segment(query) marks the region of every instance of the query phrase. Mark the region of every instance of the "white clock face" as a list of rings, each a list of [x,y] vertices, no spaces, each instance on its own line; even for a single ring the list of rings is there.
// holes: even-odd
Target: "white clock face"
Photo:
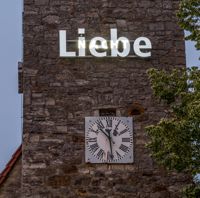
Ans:
[[[132,122],[132,118],[118,117],[87,117],[86,120],[85,138],[86,156],[86,162],[95,163],[133,163],[133,135]]]

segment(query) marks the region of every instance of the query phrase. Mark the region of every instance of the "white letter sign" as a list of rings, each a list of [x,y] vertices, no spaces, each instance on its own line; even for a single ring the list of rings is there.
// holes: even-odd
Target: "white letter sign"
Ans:
[[[133,41],[125,37],[119,37],[118,39],[117,29],[114,28],[110,30],[110,41],[108,41],[102,37],[95,37],[88,41],[85,38],[85,29],[83,28],[79,28],[78,31],[78,41],[71,40],[67,40],[67,34],[66,30],[60,30],[59,33],[59,50],[60,57],[96,57],[100,58],[105,57],[123,57],[121,58],[130,57],[137,57],[146,58],[151,57],[151,52],[152,46],[151,42],[148,38],[144,37],[140,37]],[[70,41],[74,46],[75,47],[79,49],[76,49],[78,50],[72,49],[76,51],[71,51],[67,48]],[[88,54],[85,53],[87,52]]]

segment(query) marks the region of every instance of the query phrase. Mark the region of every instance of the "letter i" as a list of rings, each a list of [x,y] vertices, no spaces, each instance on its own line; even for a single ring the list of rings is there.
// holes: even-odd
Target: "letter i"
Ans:
[[[84,35],[85,33],[85,29],[83,28],[79,28],[78,31],[79,36],[78,39],[78,45],[79,55],[80,57],[84,57],[86,53],[86,43]]]

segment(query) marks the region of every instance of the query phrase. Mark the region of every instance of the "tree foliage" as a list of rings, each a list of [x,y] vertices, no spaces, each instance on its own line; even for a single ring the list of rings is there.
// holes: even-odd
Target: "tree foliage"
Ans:
[[[195,185],[194,184],[189,186],[188,187],[184,189],[183,193],[183,197],[186,198],[199,198],[200,196],[200,184],[199,183]]]
[[[193,68],[183,69],[175,69],[170,73],[163,70],[150,69],[148,72],[154,93],[157,98],[166,105],[166,116],[160,120],[159,124],[148,126],[146,129],[152,141],[148,145],[152,152],[152,156],[156,159],[158,163],[171,170],[184,171],[190,172],[193,176],[200,172],[200,69],[193,67]],[[199,193],[200,189],[198,185],[193,185],[185,190],[185,197],[196,197],[195,193]]]
[[[149,74],[152,86],[155,96],[166,103],[169,107],[166,117],[162,119],[158,124],[147,127],[147,131],[151,138],[151,142],[148,146],[152,149],[153,157],[161,164],[170,169],[176,169],[177,171],[181,171],[185,170],[189,171],[193,174],[200,173],[200,70],[196,68],[186,69],[180,69],[182,70],[174,69],[170,74],[165,71],[159,71],[155,69],[149,69]]]
[[[198,173],[200,173],[200,70],[196,67],[192,68],[184,69],[175,69],[171,72],[161,71],[154,69],[150,69],[148,72],[154,94],[160,101],[161,103],[165,103],[166,107],[166,116],[160,120],[160,122],[155,125],[148,126],[146,129],[151,139],[150,143],[148,145],[152,152],[152,156],[156,159],[158,163],[171,170],[184,171],[190,172],[193,177]],[[197,42],[195,46],[197,50],[200,50],[200,0],[180,0],[180,8],[177,14],[179,21],[179,25],[185,30],[189,31],[189,35],[185,39]],[[185,197],[194,198],[200,197],[200,180],[197,181],[185,188],[183,196]]]
[[[182,0],[180,4],[180,8],[178,13],[177,15],[179,19],[179,23],[182,28],[190,32],[189,36],[186,37],[186,40],[191,40],[196,42],[196,49],[200,50],[200,0]]]

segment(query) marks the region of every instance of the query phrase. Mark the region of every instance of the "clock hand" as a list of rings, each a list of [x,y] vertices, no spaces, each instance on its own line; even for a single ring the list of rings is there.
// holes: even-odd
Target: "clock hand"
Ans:
[[[112,140],[110,133],[112,129],[106,129],[106,132],[108,132],[108,136],[110,147],[111,155],[110,155],[113,160],[112,144],[111,140]]]
[[[100,131],[104,134],[105,134],[106,137],[110,137],[102,130],[104,129],[100,129]],[[106,130],[106,132],[107,132],[107,131]]]
[[[113,155],[112,148],[111,140],[109,138],[110,147],[111,155],[112,160],[113,159]]]
[[[105,129],[105,130],[108,134],[108,139],[109,137],[114,145],[116,143],[112,140],[111,135],[111,133],[112,129]]]
[[[112,143],[115,144],[115,143],[111,138],[110,133],[112,129],[105,129],[106,133],[103,131],[104,130],[100,128],[99,130],[104,134],[105,134],[105,135],[109,140],[110,147],[111,153],[111,158],[113,158],[112,149]],[[106,134],[107,133],[109,134]],[[112,141],[112,142],[111,143],[111,141]]]

